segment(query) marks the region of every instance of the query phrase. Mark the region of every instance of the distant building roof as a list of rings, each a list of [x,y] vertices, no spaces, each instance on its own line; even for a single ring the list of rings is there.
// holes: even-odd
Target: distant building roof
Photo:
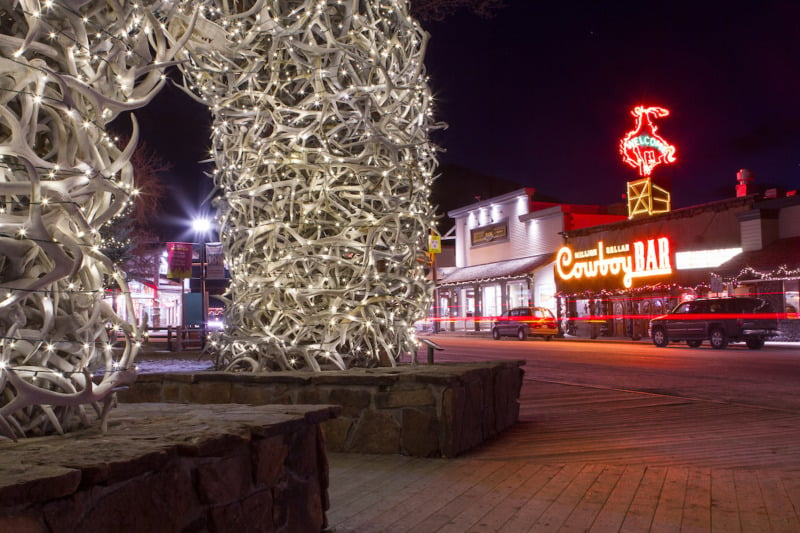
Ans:
[[[441,277],[438,281],[438,286],[444,286],[504,279],[520,278],[555,260],[555,253],[548,253],[539,255],[479,265],[457,268],[453,267],[439,270]]]
[[[505,194],[486,199],[481,199],[474,203],[448,211],[447,215],[452,218],[456,218],[465,215],[470,211],[495,204],[501,204],[509,201],[521,196],[526,196],[531,199],[535,191],[533,188],[521,188]]]

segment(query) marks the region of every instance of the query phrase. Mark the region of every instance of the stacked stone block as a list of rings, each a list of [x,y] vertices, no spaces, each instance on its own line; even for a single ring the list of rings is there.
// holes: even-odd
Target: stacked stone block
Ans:
[[[516,423],[519,415],[519,398],[523,373],[521,360],[501,362],[462,364],[445,364],[323,372],[239,373],[210,372],[142,375],[131,388],[119,394],[122,402],[235,403],[255,405],[276,404],[332,404],[342,406],[341,415],[322,424],[329,452],[400,454],[422,457],[455,457],[491,438]]]

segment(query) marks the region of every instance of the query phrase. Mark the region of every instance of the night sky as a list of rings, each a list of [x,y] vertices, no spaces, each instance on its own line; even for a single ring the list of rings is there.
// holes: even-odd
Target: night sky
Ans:
[[[659,134],[677,147],[675,164],[656,168],[654,178],[671,188],[675,208],[734,196],[737,169],[749,168],[759,185],[789,189],[800,187],[800,1],[738,1],[651,2],[639,0],[541,2],[532,0],[506,0],[506,6],[487,19],[463,10],[440,22],[424,22],[431,35],[426,63],[437,100],[436,116],[449,127],[434,135],[435,142],[447,151],[439,155],[442,166],[453,166],[535,188],[540,196],[568,203],[612,203],[620,200],[627,181],[638,177],[635,170],[623,164],[617,150],[619,139],[634,125],[630,111],[636,104],[655,105],[669,109],[672,115],[658,120]],[[207,156],[209,120],[204,108],[170,86],[147,110],[137,111],[145,141],[174,165],[168,179],[173,190],[165,206],[170,217],[187,218],[199,207],[212,185],[197,162]]]

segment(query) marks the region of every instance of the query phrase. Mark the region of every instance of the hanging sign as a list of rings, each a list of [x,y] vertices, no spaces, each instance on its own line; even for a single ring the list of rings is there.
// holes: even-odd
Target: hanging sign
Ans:
[[[601,241],[597,243],[597,247],[589,250],[574,251],[569,247],[562,247],[557,254],[556,263],[556,271],[561,280],[615,277],[621,278],[624,288],[630,288],[633,284],[633,279],[640,278],[668,275],[673,273],[670,255],[670,241],[665,237],[638,241],[628,244],[608,246]]]
[[[440,235],[432,234],[428,236],[428,254],[437,254],[442,252],[441,239]]]
[[[206,270],[206,279],[225,279],[223,250],[221,243],[217,242],[218,243],[206,243],[205,246]]]
[[[190,278],[192,271],[192,243],[172,242],[167,242],[168,262],[167,278]]]

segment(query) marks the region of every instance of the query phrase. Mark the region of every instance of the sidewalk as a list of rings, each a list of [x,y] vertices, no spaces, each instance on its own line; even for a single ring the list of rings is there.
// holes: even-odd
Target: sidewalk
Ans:
[[[336,532],[412,531],[416,532],[521,531],[641,531],[800,532],[800,413],[790,413],[665,396],[538,382],[528,379],[523,386],[520,423],[493,441],[457,459],[422,459],[405,457],[331,454],[330,529]]]
[[[527,377],[522,388],[520,422],[496,439],[456,459],[425,459],[396,456],[330,454],[330,532],[413,532],[567,531],[643,531],[800,532],[800,414],[660,395],[542,382]],[[136,362],[141,365],[190,364],[211,363],[198,351],[172,352],[151,346],[145,349]],[[605,337],[596,339],[560,338],[552,342],[649,342]]]

